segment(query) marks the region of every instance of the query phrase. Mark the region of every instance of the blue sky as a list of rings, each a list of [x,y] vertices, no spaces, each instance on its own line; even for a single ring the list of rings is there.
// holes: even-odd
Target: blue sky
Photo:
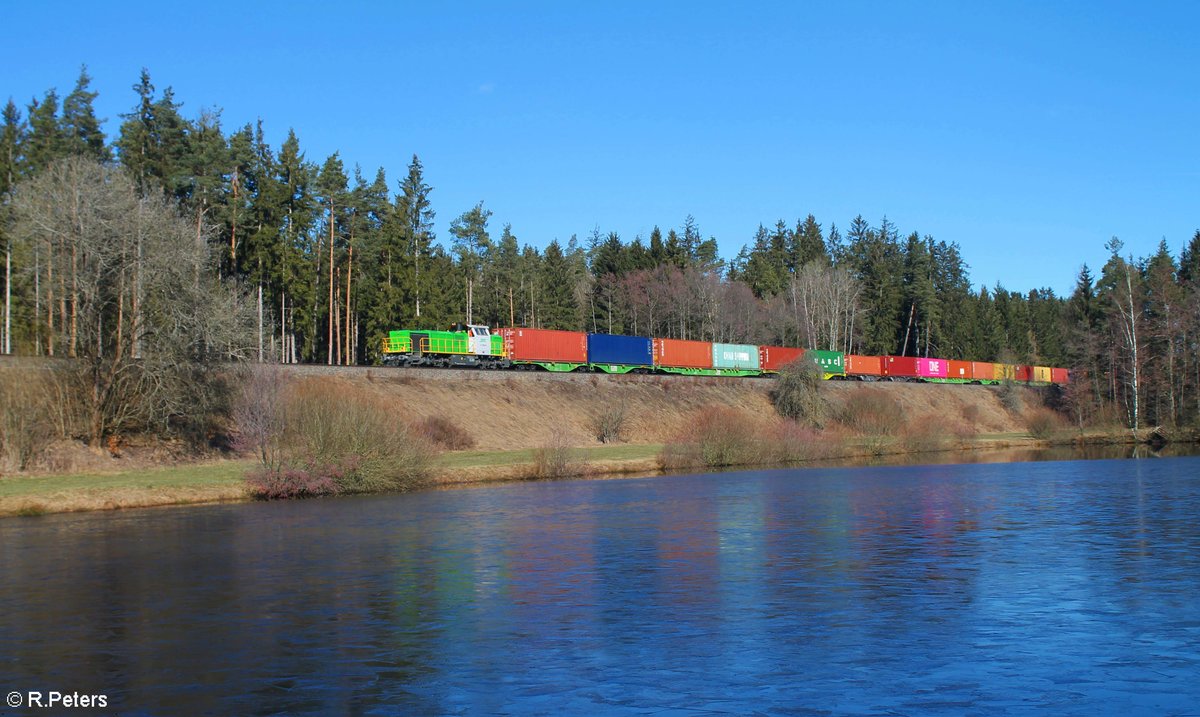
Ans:
[[[1147,255],[1165,238],[1175,255],[1200,226],[1200,74],[1194,33],[1200,14],[1196,3],[659,3],[629,2],[346,3],[292,2],[175,4],[155,3],[7,3],[3,11],[9,31],[0,47],[0,92],[23,105],[52,86],[69,93],[81,64],[87,64],[110,137],[136,100],[131,87],[145,66],[159,90],[172,85],[188,116],[217,106],[227,130],[262,118],[269,141],[277,148],[293,127],[309,160],[319,163],[335,151],[370,177],[383,165],[394,189],[414,152],[425,165],[442,241],[451,220],[481,199],[492,211],[496,236],[507,222],[521,241],[543,248],[551,239],[615,230],[627,241],[658,226],[679,228],[689,213],[731,258],[758,227],[814,214],[823,226],[844,228],[860,213],[874,225],[885,215],[900,228],[959,243],[975,284],[1069,291],[1084,261],[1097,271],[1107,258],[1103,243],[1116,234],[1134,256]]]

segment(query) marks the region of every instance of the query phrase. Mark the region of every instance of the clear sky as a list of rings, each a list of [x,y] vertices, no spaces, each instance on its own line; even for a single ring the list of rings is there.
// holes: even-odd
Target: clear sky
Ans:
[[[764,225],[814,214],[826,230],[834,222],[843,231],[860,212],[874,226],[885,215],[905,234],[915,231],[960,244],[974,284],[1069,291],[1084,261],[1097,271],[1107,258],[1104,243],[1115,234],[1136,257],[1152,253],[1164,237],[1175,255],[1200,226],[1200,63],[1197,59],[1200,4],[1189,2],[789,2],[775,3],[633,2],[276,2],[136,3],[3,3],[5,38],[0,44],[0,91],[23,106],[52,86],[67,94],[86,63],[110,139],[136,99],[132,88],[144,66],[159,90],[172,85],[186,115],[220,107],[227,131],[260,118],[275,149],[294,127],[309,160],[318,163],[337,150],[349,168],[358,162],[369,179],[382,165],[394,190],[414,152],[425,166],[442,242],[452,219],[481,200],[492,210],[495,235],[508,222],[521,242],[543,247],[552,239],[616,230],[624,240],[681,225],[689,213],[729,259]]]

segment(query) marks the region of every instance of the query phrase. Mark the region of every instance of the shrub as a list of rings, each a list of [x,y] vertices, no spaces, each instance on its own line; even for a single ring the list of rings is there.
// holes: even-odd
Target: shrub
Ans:
[[[867,436],[882,436],[894,434],[902,425],[902,414],[896,401],[884,391],[879,389],[863,389],[852,393],[840,411],[838,418],[846,426],[857,433]]]
[[[534,462],[533,477],[541,479],[554,479],[581,474],[581,467],[574,462],[574,451],[559,437],[550,443],[535,450],[534,455]]]
[[[907,422],[900,431],[899,438],[901,443],[908,451],[917,452],[944,450],[950,442],[951,437],[958,437],[964,428],[937,414],[926,414],[914,418]]]
[[[763,445],[753,426],[747,422],[746,417],[734,410],[722,407],[710,407],[697,414],[687,434],[666,445],[660,455],[660,463],[666,468],[716,467],[760,463],[767,461],[762,452]]]
[[[815,363],[805,360],[798,360],[784,366],[775,379],[776,383],[771,391],[771,398],[778,413],[783,417],[821,428],[826,419],[827,407],[821,391],[822,383],[822,372]]]
[[[273,464],[265,460],[247,478],[251,491],[262,497],[281,497],[412,489],[427,479],[435,448],[396,416],[392,406],[378,397],[348,391],[343,387],[328,383],[297,383],[286,387],[280,406],[281,420],[271,429],[276,432],[270,442],[277,447],[278,460]]]
[[[417,422],[414,427],[417,433],[434,445],[447,450],[464,450],[472,448],[476,445],[475,439],[464,429],[449,419],[439,416],[431,416]]]
[[[288,380],[277,366],[254,366],[243,374],[240,388],[234,400],[231,415],[235,426],[234,449],[243,453],[253,453],[264,469],[279,470],[281,460],[280,443],[283,437],[285,391],[288,387]]]
[[[1020,414],[1024,407],[1024,402],[1020,387],[1013,381],[1005,379],[997,390],[1001,402],[1009,412]]]
[[[608,404],[592,415],[591,420],[591,426],[593,433],[601,443],[618,442],[624,440],[624,429],[627,416],[627,406],[623,403]]]
[[[832,434],[820,432],[791,420],[781,420],[771,433],[765,449],[765,455],[769,456],[772,462],[791,463],[822,459],[831,457],[837,453],[838,441]]]
[[[1037,439],[1043,440],[1051,438],[1063,430],[1065,423],[1061,415],[1046,407],[1037,407],[1027,412],[1025,419],[1027,428],[1032,436]]]
[[[337,477],[344,474],[344,470],[333,466],[308,465],[297,467],[275,467],[260,466],[247,473],[246,479],[249,490],[254,497],[266,500],[276,499],[313,497],[338,494]]]
[[[23,471],[42,458],[57,433],[55,423],[55,398],[60,393],[57,372],[52,369],[35,367],[0,368],[0,467],[7,466],[12,470]]]

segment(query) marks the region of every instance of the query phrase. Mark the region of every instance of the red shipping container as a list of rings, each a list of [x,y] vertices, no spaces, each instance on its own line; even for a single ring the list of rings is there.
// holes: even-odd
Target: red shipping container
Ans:
[[[708,342],[654,338],[653,343],[653,360],[655,366],[708,369],[713,367],[713,346]]]
[[[847,375],[858,375],[883,376],[882,370],[881,357],[875,356],[871,356],[853,355],[847,354],[845,358]]]
[[[948,360],[948,367],[947,378],[958,380],[971,380],[973,375],[972,373],[971,362],[955,360]]]
[[[902,378],[915,378],[920,376],[918,369],[918,359],[914,357],[883,356],[881,363],[883,376]]]
[[[976,381],[991,381],[995,379],[995,365],[990,362],[970,362],[971,369],[970,378]]]
[[[804,355],[805,350],[799,348],[764,346],[759,346],[760,370],[767,371],[778,371],[784,366],[800,358]]]
[[[1015,365],[1013,368],[1013,380],[1020,382],[1028,382],[1032,380],[1033,376],[1032,366],[1027,365]]]
[[[1064,368],[1051,368],[1051,382],[1057,384],[1066,384],[1070,382],[1069,370]]]
[[[587,351],[586,334],[579,332],[522,328],[505,328],[501,330],[506,358],[515,361],[537,361],[559,363],[587,363]]]

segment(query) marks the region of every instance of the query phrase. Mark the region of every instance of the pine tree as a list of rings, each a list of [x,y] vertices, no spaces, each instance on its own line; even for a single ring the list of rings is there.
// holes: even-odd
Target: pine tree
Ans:
[[[798,269],[811,262],[817,261],[829,266],[831,260],[825,244],[820,225],[811,213],[803,220],[798,222],[796,227],[792,234],[791,258],[790,263]]]
[[[0,354],[12,354],[13,306],[13,261],[14,239],[9,225],[14,192],[21,173],[24,147],[26,140],[26,129],[18,109],[10,97],[3,111],[3,126],[0,130],[0,239],[4,246],[4,291],[3,322],[0,326]]]
[[[487,229],[488,220],[492,215],[491,211],[485,209],[481,200],[472,209],[468,210],[455,219],[450,226],[454,251],[459,261],[460,273],[465,282],[465,319],[469,323],[474,322],[474,295],[481,276],[483,265],[492,250],[491,239]]]
[[[539,325],[544,328],[552,329],[569,330],[577,328],[576,319],[578,308],[574,299],[573,284],[572,278],[574,273],[557,240],[553,240],[545,250],[540,281],[542,289],[540,293],[541,300],[537,308]]]
[[[31,176],[44,169],[57,159],[63,156],[66,144],[58,116],[59,104],[58,96],[55,89],[48,90],[41,101],[32,100],[27,111],[29,132],[24,155],[26,167]]]
[[[396,211],[400,222],[401,232],[400,238],[404,243],[413,266],[412,291],[414,296],[415,316],[421,318],[421,301],[423,281],[421,271],[423,263],[427,263],[430,249],[435,237],[433,230],[435,215],[429,198],[432,188],[424,182],[422,165],[418,157],[414,153],[405,179],[400,186],[400,192],[396,200]]]
[[[100,126],[103,121],[96,118],[93,105],[98,93],[87,90],[92,79],[87,72],[87,67],[82,66],[74,89],[65,99],[63,103],[62,130],[66,153],[77,154],[103,162],[111,160],[111,154],[106,144],[106,138]]]
[[[315,185],[317,200],[324,208],[324,229],[318,233],[316,257],[317,267],[314,276],[318,286],[321,282],[321,273],[325,274],[324,282],[328,292],[323,292],[327,297],[324,309],[326,328],[326,360],[328,365],[333,365],[337,351],[335,338],[340,332],[336,326],[338,271],[336,267],[337,254],[344,249],[344,227],[347,222],[347,178],[340,156],[335,152],[325,162],[316,178]]]

